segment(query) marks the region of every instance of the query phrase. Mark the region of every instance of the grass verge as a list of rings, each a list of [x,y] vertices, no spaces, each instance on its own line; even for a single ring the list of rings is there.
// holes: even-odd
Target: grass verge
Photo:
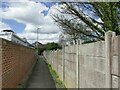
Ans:
[[[52,64],[48,64],[47,62],[49,70],[55,82],[57,88],[63,88],[63,90],[67,90],[67,89],[64,84],[63,81],[61,81],[58,75],[55,70],[54,71],[51,65]]]

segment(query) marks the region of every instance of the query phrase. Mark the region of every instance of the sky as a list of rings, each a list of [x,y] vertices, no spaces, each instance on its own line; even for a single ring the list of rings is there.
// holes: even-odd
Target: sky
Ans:
[[[27,42],[34,43],[37,39],[37,28],[38,30],[38,40],[39,42],[44,44],[50,42],[58,42],[59,36],[61,32],[60,28],[57,26],[51,16],[52,14],[56,14],[57,12],[56,8],[58,8],[58,3],[48,2],[37,2],[33,0],[25,0],[21,2],[21,0],[17,0],[15,3],[14,0],[9,0],[9,2],[5,0],[6,1],[2,0],[2,2],[0,2],[1,5],[0,10],[0,31],[4,30],[5,29],[10,29],[14,31],[18,36],[22,38],[25,38],[29,41]]]
[[[4,30],[5,29],[9,29],[14,31],[18,36],[22,38],[25,38],[29,41],[27,42],[34,43],[37,39],[37,29],[38,31],[38,41],[41,43],[45,44],[49,42],[58,42],[59,40],[59,35],[60,35],[62,30],[60,29],[54,21],[51,16],[53,14],[59,14],[59,11],[57,11],[58,7],[60,11],[60,4],[57,3],[59,2],[53,2],[49,0],[48,1],[50,2],[45,2],[45,0],[0,0],[0,31]],[[93,14],[89,12],[87,11],[89,10],[83,10],[85,14],[91,16],[97,20],[97,21],[102,22],[100,18],[96,17],[93,17]],[[66,16],[67,18],[71,18],[70,16]],[[61,5],[62,7],[64,6],[62,5]],[[80,0],[83,1],[85,0]],[[52,0],[54,1],[56,0]]]

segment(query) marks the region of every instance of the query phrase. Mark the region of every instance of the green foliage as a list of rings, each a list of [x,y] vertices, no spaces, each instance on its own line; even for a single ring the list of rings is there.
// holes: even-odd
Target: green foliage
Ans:
[[[51,42],[53,43],[47,43],[46,46],[46,50],[55,50],[63,48],[57,43]]]
[[[38,48],[38,55],[42,55],[43,51],[47,48],[43,47],[45,48]]]
[[[55,70],[54,71],[51,65],[51,64],[48,63],[48,67],[53,78],[56,84],[57,88],[62,88],[63,90],[67,90],[64,84],[65,83],[61,81],[58,75]]]
[[[85,37],[89,37],[91,39],[104,40],[105,32],[109,31],[113,31],[116,32],[117,35],[120,35],[120,26],[119,28],[120,20],[120,2],[90,2],[88,3],[84,2],[80,3],[76,2],[64,2],[61,4],[64,4],[64,7],[59,7],[57,10],[61,13],[57,14],[53,14],[52,17],[59,27],[62,28],[63,32],[64,33],[68,34],[73,38],[74,42],[75,40],[80,38],[80,39],[84,40],[84,38],[80,37],[80,34],[84,36]],[[85,12],[87,11],[88,13]]]
[[[55,50],[63,48],[57,43],[51,42],[53,43],[48,43],[43,47],[39,47],[38,50],[38,55],[42,55],[43,51],[46,50]],[[37,51],[37,48],[36,49]]]

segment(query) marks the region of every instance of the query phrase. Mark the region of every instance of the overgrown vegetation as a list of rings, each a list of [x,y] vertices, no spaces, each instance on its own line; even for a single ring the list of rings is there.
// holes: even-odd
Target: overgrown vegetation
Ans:
[[[59,78],[59,77],[55,71],[56,70],[53,70],[51,65],[49,64],[48,63],[48,67],[53,78],[56,84],[57,89],[58,88],[62,88],[63,90],[67,90],[64,84]]]

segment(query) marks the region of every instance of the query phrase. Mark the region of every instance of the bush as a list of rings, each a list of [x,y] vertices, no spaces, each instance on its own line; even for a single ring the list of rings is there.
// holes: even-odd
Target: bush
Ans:
[[[57,43],[51,42],[53,43],[48,43],[43,47],[39,47],[38,50],[38,55],[42,55],[43,51],[46,50],[55,50],[63,48]],[[37,48],[36,49],[37,51]]]
[[[47,48],[38,48],[38,55],[42,55],[43,51]]]
[[[47,43],[46,48],[46,50],[55,50],[63,48],[57,43],[51,42],[53,43]]]

